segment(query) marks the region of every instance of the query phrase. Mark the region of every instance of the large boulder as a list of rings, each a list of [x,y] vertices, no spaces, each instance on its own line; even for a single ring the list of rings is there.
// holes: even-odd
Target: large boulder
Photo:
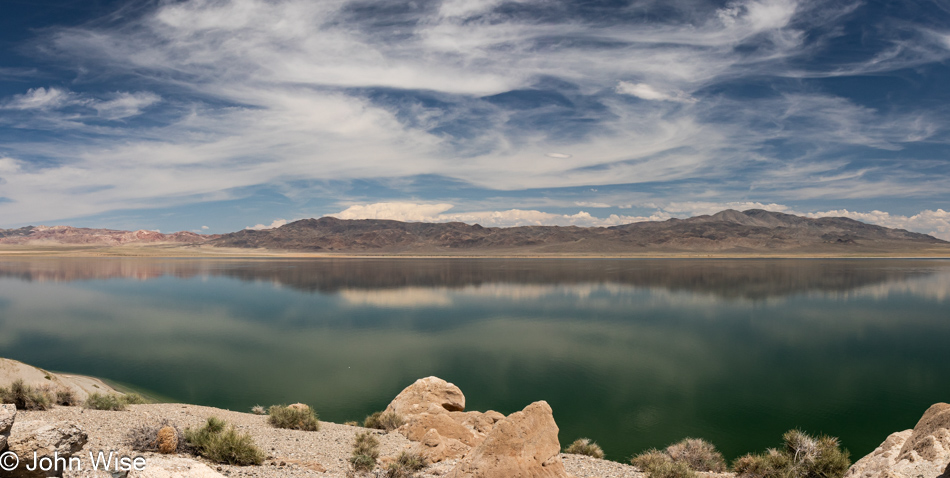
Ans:
[[[9,450],[15,453],[20,459],[20,466],[15,470],[8,472],[4,476],[8,478],[42,478],[48,476],[46,472],[38,470],[32,471],[27,470],[26,466],[33,463],[34,452],[39,457],[48,456],[53,457],[55,452],[60,457],[66,459],[80,451],[87,441],[87,435],[76,425],[64,422],[54,423],[34,420],[16,422],[13,427],[8,442]]]
[[[496,424],[485,439],[460,461],[456,467],[449,473],[448,478],[564,478],[569,477],[560,458],[560,445],[558,439],[558,428],[554,420],[551,408],[544,400],[530,404],[523,411],[514,413]]]
[[[6,451],[8,439],[11,430],[14,423],[17,412],[15,405],[7,404],[0,404],[0,452]]]
[[[418,380],[400,392],[386,408],[384,412],[394,412],[405,417],[411,415],[422,413],[428,413],[433,414],[454,411],[465,411],[465,398],[460,389],[455,385],[437,377],[431,376]]]
[[[436,429],[429,429],[423,436],[412,450],[412,452],[421,456],[429,463],[437,463],[449,459],[459,457],[471,450],[471,447],[456,439],[442,437]]]
[[[930,407],[918,422],[914,429],[892,434],[875,451],[856,462],[848,471],[846,478],[903,478],[936,477],[947,473],[950,462],[950,404],[939,403]]]
[[[406,422],[399,428],[399,432],[413,442],[422,442],[430,430],[434,430],[441,440],[447,440],[450,445],[448,449],[441,447],[435,452],[425,453],[432,463],[440,461],[446,456],[458,456],[466,451],[460,451],[461,446],[468,448],[478,445],[487,435],[495,424],[504,418],[502,414],[494,411],[482,412],[464,412],[465,398],[461,390],[455,385],[437,377],[431,376],[416,381],[399,393],[387,407],[384,412],[393,412],[402,416]],[[430,442],[435,444],[434,439],[430,436]]]
[[[448,414],[435,414],[423,413],[409,416],[406,423],[399,430],[405,437],[412,441],[421,441],[424,435],[431,429],[436,430],[441,436],[454,439],[459,441],[470,447],[474,446],[485,437],[478,437],[469,429],[455,420]]]

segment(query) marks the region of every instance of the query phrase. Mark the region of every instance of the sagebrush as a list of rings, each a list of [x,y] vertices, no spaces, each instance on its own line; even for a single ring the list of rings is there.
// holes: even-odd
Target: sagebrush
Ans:
[[[849,452],[840,448],[840,444],[838,438],[827,436],[813,437],[799,430],[790,430],[783,435],[783,446],[781,450],[771,449],[759,454],[747,454],[735,460],[733,466],[737,478],[839,478],[844,476],[851,464]]]
[[[250,434],[237,432],[233,426],[228,426],[226,422],[215,417],[210,417],[204,426],[196,430],[186,429],[184,433],[185,440],[195,453],[214,462],[239,466],[260,465],[266,457],[265,453],[256,446]]]
[[[373,432],[369,431],[356,433],[354,441],[353,448],[349,461],[354,470],[359,471],[369,471],[375,469],[379,455],[379,441]]]
[[[599,445],[588,438],[579,438],[564,449],[564,453],[573,454],[584,455],[600,459],[603,459],[605,455],[602,449]]]
[[[688,438],[671,445],[663,450],[651,449],[632,458],[631,463],[639,468],[651,478],[688,478],[697,476],[697,472],[725,472],[727,467],[722,455],[712,444],[701,439]]]
[[[0,401],[9,404],[14,404],[18,409],[25,410],[45,410],[49,409],[53,401],[48,392],[31,386],[26,384],[22,379],[18,379],[11,384],[10,388],[0,388]]]
[[[308,431],[319,431],[320,425],[317,414],[310,406],[287,406],[273,405],[268,410],[268,422],[275,427],[280,428]]]
[[[363,427],[368,428],[383,430],[388,432],[397,429],[405,423],[405,419],[400,415],[395,412],[375,412],[364,419]]]
[[[410,478],[418,471],[423,470],[426,466],[426,460],[421,455],[406,451],[402,451],[397,457],[386,469],[386,478]]]

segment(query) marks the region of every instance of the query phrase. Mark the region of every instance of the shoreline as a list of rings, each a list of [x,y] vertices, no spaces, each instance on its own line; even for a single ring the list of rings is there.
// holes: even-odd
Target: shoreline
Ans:
[[[950,247],[932,248],[916,251],[864,251],[844,254],[840,253],[787,251],[763,252],[701,252],[685,251],[663,252],[599,253],[556,253],[503,251],[482,253],[450,252],[419,253],[413,252],[312,252],[285,250],[273,250],[226,248],[158,244],[154,245],[103,246],[61,245],[39,247],[35,246],[0,246],[0,259],[15,258],[149,258],[172,259],[377,259],[910,259],[919,260],[950,259]]]

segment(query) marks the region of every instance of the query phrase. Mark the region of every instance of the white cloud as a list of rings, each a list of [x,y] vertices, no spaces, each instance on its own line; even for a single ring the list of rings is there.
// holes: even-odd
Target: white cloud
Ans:
[[[24,94],[16,95],[3,106],[4,108],[22,110],[44,110],[57,108],[66,104],[71,101],[70,93],[61,89],[53,87],[47,88],[39,87],[30,89]]]
[[[244,229],[250,230],[265,230],[277,228],[287,224],[287,220],[281,219],[275,219],[271,224],[267,225],[262,224],[258,224],[254,226],[249,226]],[[207,229],[204,226],[203,229]]]
[[[573,214],[556,214],[533,210],[512,209],[501,211],[481,211],[445,213],[455,206],[448,204],[422,204],[403,202],[399,203],[381,203],[352,206],[338,213],[328,215],[342,219],[385,219],[415,222],[461,222],[491,227],[506,227],[540,225],[578,226],[593,227],[617,225],[647,220],[668,219],[663,216],[653,216],[649,217],[612,215],[605,218],[595,217],[584,211]]]
[[[207,226],[201,226],[201,230],[208,230],[211,229]]]
[[[924,211],[912,216],[893,215],[883,211],[857,212],[845,209],[816,212],[801,212],[782,204],[746,201],[730,202],[694,202],[646,203],[640,206],[657,210],[649,216],[637,216],[612,214],[606,217],[597,217],[583,211],[573,214],[555,214],[534,210],[514,209],[499,211],[449,212],[454,206],[450,204],[425,204],[406,202],[396,202],[353,205],[338,213],[328,215],[342,219],[386,219],[410,222],[461,222],[491,227],[504,227],[538,225],[602,227],[645,221],[662,221],[675,217],[682,218],[714,214],[727,209],[739,210],[760,209],[815,218],[820,217],[846,217],[872,224],[924,233],[946,240],[950,240],[950,212],[941,209]],[[574,202],[577,206],[604,208],[613,206],[605,203]]]
[[[868,212],[858,212],[842,209],[810,213],[804,214],[809,217],[847,217],[861,221],[886,227],[904,229],[917,232],[922,232],[946,240],[950,240],[950,212],[940,209],[922,211],[912,216],[896,215],[876,210]]]
[[[701,95],[704,87],[742,77],[793,76],[839,73],[791,71],[788,65],[810,53],[801,33],[811,27],[830,27],[853,6],[832,11],[820,2],[788,0],[740,0],[686,21],[675,19],[632,25],[592,25],[572,18],[552,24],[490,14],[500,0],[443,1],[438,9],[424,9],[398,30],[369,24],[352,15],[354,1],[184,0],[157,3],[154,10],[114,27],[88,26],[55,30],[44,50],[104,75],[133,76],[181,97],[166,100],[150,92],[119,92],[104,98],[52,88],[37,88],[3,103],[4,107],[38,114],[67,105],[87,111],[51,122],[55,127],[80,129],[86,117],[119,120],[174,103],[177,109],[161,127],[122,130],[117,126],[85,125],[95,139],[84,143],[28,142],[6,145],[3,153],[20,159],[40,155],[50,159],[37,166],[18,168],[4,176],[3,194],[16,202],[0,204],[0,216],[11,222],[39,221],[94,214],[120,207],[149,208],[232,198],[255,185],[280,185],[295,180],[342,180],[440,175],[488,189],[512,190],[701,179],[743,180],[748,165],[755,164],[754,186],[777,197],[851,197],[857,194],[899,195],[949,186],[945,180],[925,184],[896,177],[876,184],[863,177],[835,177],[818,185],[806,174],[778,177],[788,171],[804,171],[821,154],[847,144],[897,151],[904,142],[932,140],[941,123],[921,113],[890,116],[826,94],[791,94],[784,97],[736,102]],[[586,136],[511,128],[513,114],[481,104],[477,96],[531,88],[548,76],[576,85],[578,94],[595,94],[603,105],[602,122]],[[366,88],[428,91],[451,104],[443,110],[417,104],[407,112],[365,95]],[[808,150],[799,158],[770,158],[762,145],[786,141]],[[479,107],[478,130],[454,136],[440,127],[473,119],[466,107]],[[851,72],[907,65],[891,60],[850,68]],[[569,221],[538,216],[538,211],[507,212],[512,217],[527,214],[521,221]],[[685,185],[670,190],[685,200],[705,197]],[[625,101],[611,92],[637,96],[650,101]],[[443,214],[422,211],[420,218]]]
[[[618,93],[635,96],[645,100],[664,101],[670,101],[686,103],[696,103],[695,99],[690,97],[682,92],[662,92],[647,84],[643,83],[632,83],[624,81],[620,81],[615,89]]]
[[[153,93],[147,92],[132,93],[126,92],[119,92],[115,94],[114,98],[107,101],[101,101],[93,102],[90,106],[96,110],[101,117],[108,119],[120,119],[138,115],[146,108],[161,101],[161,97]]]

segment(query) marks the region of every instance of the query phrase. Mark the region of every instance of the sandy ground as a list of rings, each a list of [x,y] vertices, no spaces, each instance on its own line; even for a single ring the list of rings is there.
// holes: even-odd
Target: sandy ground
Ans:
[[[96,378],[78,375],[53,373],[15,360],[0,357],[0,386],[6,386],[15,380],[22,379],[27,385],[35,387],[49,388],[53,390],[62,389],[72,390],[77,400],[83,401],[91,393],[110,393],[115,391],[111,386]]]
[[[131,405],[128,410],[119,412],[88,410],[77,407],[57,407],[48,411],[20,411],[16,421],[39,420],[50,422],[70,422],[77,425],[90,436],[81,456],[88,460],[88,452],[115,451],[120,455],[139,456],[156,460],[158,455],[136,452],[128,447],[125,440],[129,430],[142,425],[155,425],[165,419],[182,429],[201,426],[211,415],[222,418],[241,431],[250,433],[258,446],[269,455],[264,465],[244,467],[215,464],[203,461],[213,469],[229,477],[263,478],[346,477],[348,468],[347,462],[355,434],[366,429],[358,427],[322,422],[320,431],[311,432],[277,429],[267,424],[264,416],[192,405],[172,404]],[[643,478],[635,467],[614,462],[573,455],[561,455],[567,471],[578,478]],[[386,433],[378,432],[382,460],[396,455],[401,451],[411,448],[412,443],[397,432]],[[432,478],[445,476],[456,464],[454,460],[430,466],[419,474],[418,478]]]

